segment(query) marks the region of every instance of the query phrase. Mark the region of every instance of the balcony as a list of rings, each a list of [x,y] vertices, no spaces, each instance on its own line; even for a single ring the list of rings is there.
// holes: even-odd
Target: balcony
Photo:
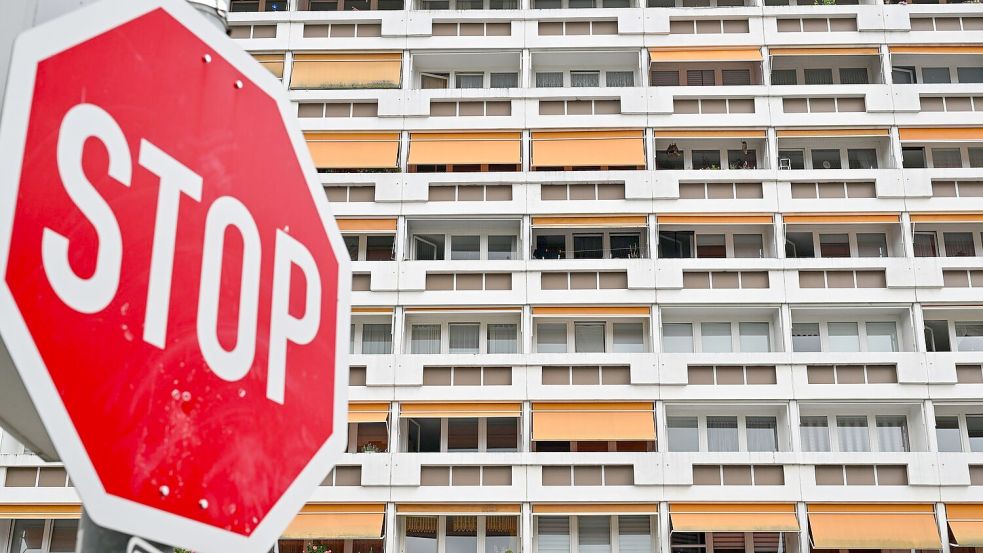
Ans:
[[[583,218],[579,221],[577,217],[533,217],[533,223],[531,259],[542,260],[583,259],[638,259],[650,257],[647,245],[647,218],[643,216],[613,216],[607,217]],[[582,220],[584,226],[579,225]]]
[[[639,86],[639,64],[637,51],[566,51],[562,52],[532,52],[532,70],[534,77],[534,85],[537,89],[560,88],[564,89],[631,88]]]
[[[939,45],[935,46],[891,46],[892,81],[895,85],[938,84],[948,85],[973,84],[983,83],[983,55],[977,47],[969,46],[954,46]],[[966,87],[945,88],[952,92]]]
[[[712,216],[664,215],[658,217],[659,225],[659,259],[672,259],[778,258],[774,246],[774,231],[771,216]],[[682,262],[681,266],[691,267],[704,266]]]
[[[771,85],[778,86],[821,85],[830,86],[884,84],[879,49],[875,47],[862,48],[772,48],[769,52],[771,56]]]
[[[759,48],[665,48],[650,48],[650,85],[658,87],[695,86],[746,86],[762,84],[762,56]],[[723,30],[727,32],[726,22]]]
[[[451,89],[507,89],[519,87],[520,56],[518,52],[505,52],[476,53],[462,52],[414,53],[411,57],[413,72],[411,88],[426,90]],[[460,97],[460,92],[454,97]]]
[[[781,129],[777,131],[778,141],[779,170],[807,170],[824,171],[850,169],[867,171],[877,169],[888,169],[896,167],[892,154],[891,141],[887,129]],[[858,173],[858,178],[862,175],[871,173]]]
[[[699,171],[742,171],[769,168],[765,132],[758,130],[660,130],[655,132],[655,167],[657,171],[680,171],[684,170]]]
[[[853,214],[840,216],[826,216],[792,215],[786,216],[786,237],[785,250],[787,259],[836,258],[871,258],[904,257],[904,247],[899,219],[896,214],[871,214],[865,215]]]
[[[461,220],[411,219],[406,222],[409,242],[406,252],[406,260],[419,261],[466,261],[459,266],[475,268],[482,265],[481,261],[506,261],[518,259],[520,250],[518,246],[521,221],[516,219],[510,220]],[[501,267],[501,263],[489,264],[489,268]]]

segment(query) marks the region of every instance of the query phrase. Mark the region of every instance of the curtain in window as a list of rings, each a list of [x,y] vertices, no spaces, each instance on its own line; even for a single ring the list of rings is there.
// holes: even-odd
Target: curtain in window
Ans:
[[[405,545],[406,553],[436,553],[437,549],[438,517],[434,516],[428,516],[424,517],[405,517],[404,523],[405,531]]]
[[[490,80],[490,88],[518,88],[518,73],[491,73]]]
[[[663,350],[667,353],[691,353],[693,350],[693,331],[691,323],[665,323],[662,328],[663,338]]]
[[[605,351],[604,344],[604,323],[575,323],[575,351],[579,353],[602,353]]]
[[[697,417],[668,417],[667,420],[669,451],[676,452],[694,452],[699,451],[699,440],[698,421]]]
[[[488,324],[487,333],[487,346],[489,354],[504,354],[517,353],[517,324]]]
[[[800,430],[801,444],[803,451],[810,452],[825,452],[830,451],[828,424],[827,418],[823,416],[804,416],[800,418]]]
[[[651,86],[680,86],[679,71],[661,71],[657,70],[651,72]]]
[[[479,89],[483,87],[484,75],[482,74],[458,74],[456,77],[456,88],[461,89]]]
[[[618,517],[618,543],[620,553],[651,553],[653,550],[651,532],[651,520],[650,516],[644,515],[625,515]]]
[[[773,452],[778,451],[777,440],[777,421],[775,417],[747,417],[746,421],[747,435],[747,451],[768,452]]]
[[[600,72],[571,72],[570,79],[571,87],[596,87],[600,86]]]
[[[457,323],[449,325],[449,353],[454,354],[479,354],[479,343],[480,325],[477,323]]]
[[[836,418],[837,424],[837,432],[840,451],[845,452],[870,452],[867,417],[863,416],[839,416]]]
[[[766,352],[770,351],[769,323],[765,322],[739,322],[740,346],[742,352]]]
[[[962,164],[961,153],[959,149],[951,148],[931,148],[932,160],[932,166],[935,168],[961,168]]]
[[[724,85],[741,86],[750,85],[751,81],[750,70],[744,69],[724,69],[722,72],[722,84]]]
[[[388,324],[363,324],[362,343],[362,354],[387,354],[391,353],[392,339],[391,326]]]
[[[538,72],[536,75],[536,87],[563,87],[563,72]]]
[[[772,85],[797,85],[796,71],[794,70],[772,70]]]
[[[829,85],[833,84],[832,69],[804,69],[805,84],[810,85]]]
[[[578,553],[607,553],[611,552],[610,519],[608,516],[578,516],[578,538],[579,542]]]
[[[567,349],[567,328],[566,324],[560,323],[543,323],[538,325],[536,330],[537,340],[537,353],[566,353]]]
[[[634,73],[630,71],[608,71],[606,74],[606,87],[634,87]]]
[[[841,84],[869,84],[867,68],[841,68],[839,71]]]
[[[895,352],[899,351],[898,344],[896,324],[893,322],[866,322],[867,344],[867,350],[873,352]]]
[[[643,323],[613,323],[613,338],[614,352],[635,353],[639,353],[644,352]]]
[[[791,331],[793,343],[793,352],[817,352],[821,351],[821,347],[819,327],[819,323],[793,323]]]
[[[973,234],[968,232],[945,232],[943,235],[943,240],[947,257],[971,257],[975,256],[975,247]]]
[[[828,325],[828,330],[829,350],[835,352],[859,352],[860,350],[858,323],[852,322],[830,322]]]
[[[439,354],[441,345],[441,329],[440,325],[413,325],[411,332],[411,354]]]
[[[878,450],[884,452],[907,452],[909,448],[907,425],[905,416],[877,416],[876,420],[878,440]]]
[[[739,447],[737,424],[737,418],[724,416],[707,416],[707,430],[708,450],[721,452],[734,451],[738,451]]]
[[[936,236],[934,232],[914,232],[914,253],[915,257],[937,257],[938,253]]]
[[[966,351],[983,351],[983,322],[955,322],[957,350],[961,352]]]
[[[541,516],[537,518],[538,527],[537,542],[537,553],[570,553],[570,521],[569,517],[563,516]]]

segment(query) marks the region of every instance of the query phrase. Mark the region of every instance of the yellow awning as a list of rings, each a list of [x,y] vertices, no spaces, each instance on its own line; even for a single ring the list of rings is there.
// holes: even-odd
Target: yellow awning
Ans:
[[[393,307],[379,306],[366,306],[364,307],[352,307],[351,309],[352,313],[371,314],[391,314],[395,311]]]
[[[949,223],[972,222],[983,222],[983,212],[938,212],[934,213],[911,213],[910,218],[913,223]]]
[[[983,504],[946,504],[946,512],[948,525],[957,546],[962,547],[983,547]]]
[[[310,504],[305,506],[289,525],[282,537],[288,539],[378,539],[382,537],[385,517],[385,504]]]
[[[380,403],[350,403],[349,408],[348,423],[372,423],[385,422],[388,420],[390,403],[378,402]]]
[[[627,215],[605,216],[583,215],[571,215],[569,216],[545,216],[532,218],[532,226],[537,227],[588,227],[592,228],[605,227],[647,227],[647,215]]]
[[[824,48],[806,47],[804,48],[770,48],[769,53],[773,56],[794,56],[799,55],[803,56],[852,55],[879,55],[881,51],[876,47],[833,48]]]
[[[727,138],[750,139],[764,139],[767,135],[765,130],[761,129],[656,129],[653,135],[657,138]]]
[[[650,308],[646,306],[598,306],[541,306],[533,307],[533,315],[538,316],[600,316],[604,315],[609,316],[644,316],[646,317],[650,315]]]
[[[399,133],[329,133],[311,132],[304,135],[315,165],[319,169],[386,169],[398,167],[398,159],[400,139]]]
[[[673,215],[657,215],[658,225],[683,224],[773,224],[773,216],[764,214],[675,214]]]
[[[81,505],[57,504],[5,504],[0,506],[0,519],[12,519],[16,520],[31,519],[79,519],[81,515]]]
[[[336,53],[294,54],[289,88],[296,89],[358,89],[399,88],[401,83],[402,54],[398,52],[384,53]]]
[[[378,218],[376,219],[337,219],[336,221],[340,230],[344,232],[393,232],[397,230],[397,219],[393,218]]]
[[[979,45],[952,45],[948,46],[936,45],[908,45],[904,46],[890,46],[889,49],[892,54],[983,54],[983,46]]]
[[[660,511],[657,503],[560,503],[538,504],[532,505],[533,515],[564,514],[579,514],[583,513],[598,514],[656,514]]]
[[[815,549],[941,549],[941,542],[932,504],[809,504],[808,509],[809,526],[813,544]]]
[[[521,508],[519,504],[470,503],[465,504],[447,503],[401,503],[396,506],[397,514],[403,515],[422,514],[480,514],[485,513],[508,514],[520,514]]]
[[[894,224],[899,223],[899,215],[896,213],[889,214],[879,213],[833,213],[829,214],[788,214],[783,216],[783,221],[787,224],[826,224],[849,223],[883,223]]]
[[[652,402],[621,402],[617,403],[533,403],[532,440],[537,441],[651,441],[656,439],[653,406]]]
[[[983,140],[983,127],[954,127],[932,128],[923,127],[925,128],[899,128],[899,136],[902,141],[948,142],[955,141],[955,142],[978,141]]]
[[[429,418],[460,418],[483,417],[521,417],[521,403],[463,403],[433,402],[431,403],[400,403],[400,417]]]
[[[284,70],[285,58],[285,53],[252,53],[253,57],[265,68],[271,72],[275,76],[279,79],[282,79]]]
[[[487,132],[443,133],[415,132],[410,134],[410,142],[408,163],[412,165],[497,164],[517,165],[521,163],[521,132]]]
[[[623,130],[583,131],[533,131],[532,136],[532,167],[599,166],[645,166],[645,156],[643,131],[639,129]]]
[[[669,508],[673,532],[798,532],[799,528],[794,504],[756,503],[714,503],[686,504],[672,503]]]
[[[690,48],[669,47],[665,48],[649,48],[651,62],[678,62],[755,61],[759,61],[763,59],[760,48]]]
[[[850,128],[825,128],[821,129],[781,129],[777,130],[777,138],[830,137],[854,137],[889,136],[889,129],[872,129]]]

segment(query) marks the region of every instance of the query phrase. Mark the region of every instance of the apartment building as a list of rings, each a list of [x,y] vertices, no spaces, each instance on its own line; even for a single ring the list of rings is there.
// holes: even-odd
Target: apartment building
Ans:
[[[353,261],[349,450],[276,546],[279,553],[298,553],[319,544],[336,553],[779,553],[923,550],[965,553],[983,546],[983,10],[979,3],[852,0],[350,0],[232,0],[231,34],[282,82],[293,102]],[[79,506],[67,475],[3,435],[0,448],[0,553],[71,552]]]

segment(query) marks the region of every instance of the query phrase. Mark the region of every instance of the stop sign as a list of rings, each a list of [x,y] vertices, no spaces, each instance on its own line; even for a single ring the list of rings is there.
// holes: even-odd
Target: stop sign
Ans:
[[[204,551],[259,551],[268,549],[345,449],[348,328],[350,277],[347,254],[291,110],[276,79],[190,7],[177,0],[107,0],[25,33],[16,43],[0,135],[0,333],[91,517],[102,526]]]

